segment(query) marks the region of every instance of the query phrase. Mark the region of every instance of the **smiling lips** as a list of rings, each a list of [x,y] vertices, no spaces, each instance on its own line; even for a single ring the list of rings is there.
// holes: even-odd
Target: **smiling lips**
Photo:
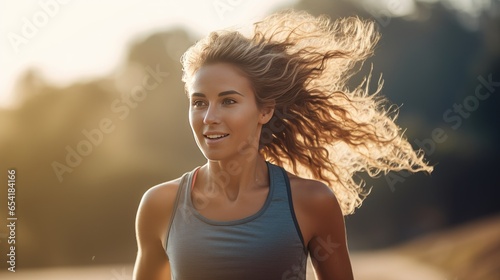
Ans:
[[[228,134],[208,134],[210,135],[204,134],[204,136],[206,139],[215,140],[221,139],[226,137],[230,135]]]

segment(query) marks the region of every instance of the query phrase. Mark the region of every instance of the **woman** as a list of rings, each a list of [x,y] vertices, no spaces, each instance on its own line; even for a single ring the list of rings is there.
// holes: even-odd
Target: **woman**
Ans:
[[[379,36],[372,23],[366,23],[357,18],[342,19],[332,23],[324,17],[316,18],[304,12],[287,11],[272,15],[255,25],[253,33],[249,38],[235,31],[214,32],[190,48],[183,56],[183,79],[190,102],[189,121],[197,144],[208,162],[177,179],[153,187],[145,193],[138,210],[136,228],[139,249],[133,279],[305,279],[306,258],[310,255],[318,279],[353,279],[346,240],[343,216],[352,213],[368,193],[362,183],[352,180],[355,172],[364,171],[374,176],[382,172],[405,170],[415,172],[432,170],[405,139],[379,97],[367,93],[368,81],[351,91],[346,86],[347,80],[372,53]]]

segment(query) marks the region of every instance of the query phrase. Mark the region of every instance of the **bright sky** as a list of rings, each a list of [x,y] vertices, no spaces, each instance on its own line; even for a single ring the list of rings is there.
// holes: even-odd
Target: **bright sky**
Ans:
[[[7,106],[11,101],[11,93],[20,73],[31,67],[41,70],[45,79],[63,85],[76,80],[99,77],[111,73],[123,59],[130,43],[137,39],[167,28],[174,25],[182,25],[201,35],[210,31],[231,26],[248,26],[278,8],[291,6],[300,0],[106,0],[102,1],[94,0],[0,0],[0,107]],[[492,0],[354,0],[370,12],[375,20],[380,16],[407,16],[415,11],[415,2],[441,2],[445,6],[458,12],[463,23],[473,28],[479,13],[491,9]]]
[[[139,38],[174,25],[183,25],[200,34],[230,26],[249,24],[270,13],[273,9],[294,4],[298,0],[122,0],[88,1],[74,0],[1,0],[0,5],[0,63],[1,67],[0,90],[0,106],[7,106],[11,101],[11,93],[19,74],[31,67],[41,70],[45,78],[54,83],[67,84],[79,79],[99,77],[112,72],[123,59],[130,43]]]

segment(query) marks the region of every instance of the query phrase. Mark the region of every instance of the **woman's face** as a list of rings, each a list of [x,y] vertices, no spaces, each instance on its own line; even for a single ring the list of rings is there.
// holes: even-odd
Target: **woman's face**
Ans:
[[[272,116],[273,109],[259,109],[256,103],[255,95],[248,79],[234,65],[226,63],[217,63],[201,67],[195,74],[188,92],[190,101],[189,120],[197,145],[208,160],[214,160],[239,159],[250,156],[249,151],[257,150],[261,128]]]

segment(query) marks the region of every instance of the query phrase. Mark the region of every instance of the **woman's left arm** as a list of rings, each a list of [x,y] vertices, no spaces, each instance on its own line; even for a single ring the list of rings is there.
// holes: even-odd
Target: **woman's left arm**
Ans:
[[[318,182],[318,185],[314,187],[315,191],[313,207],[313,215],[311,216],[313,220],[314,233],[308,244],[308,248],[315,271],[318,280],[328,279],[329,280],[348,280],[353,279],[353,274],[347,246],[344,219],[340,206],[333,192],[325,185]]]

